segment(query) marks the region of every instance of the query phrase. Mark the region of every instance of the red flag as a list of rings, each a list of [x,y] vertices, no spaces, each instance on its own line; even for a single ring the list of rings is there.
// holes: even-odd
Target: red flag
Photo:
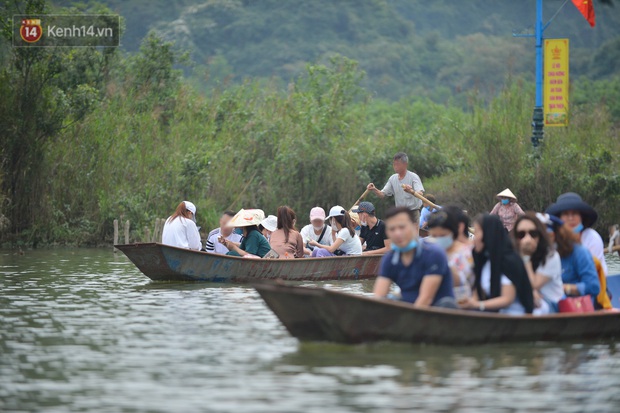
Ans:
[[[595,25],[595,15],[593,3],[593,0],[572,0],[573,3],[593,28]]]

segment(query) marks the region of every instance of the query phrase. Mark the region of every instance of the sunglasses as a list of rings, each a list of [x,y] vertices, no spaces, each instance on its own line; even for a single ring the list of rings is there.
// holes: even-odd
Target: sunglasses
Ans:
[[[536,239],[540,237],[540,232],[537,230],[531,230],[527,231],[520,231],[516,232],[516,235],[519,240],[523,239],[526,235],[527,234],[529,234],[531,238]]]

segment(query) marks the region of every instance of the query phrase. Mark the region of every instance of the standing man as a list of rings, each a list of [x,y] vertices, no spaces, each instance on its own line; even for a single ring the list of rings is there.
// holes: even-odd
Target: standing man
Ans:
[[[423,196],[424,190],[420,177],[416,174],[408,170],[408,157],[404,152],[399,152],[394,155],[393,162],[393,167],[395,174],[390,177],[382,190],[378,190],[372,182],[368,184],[367,189],[373,191],[378,197],[383,198],[386,196],[394,196],[396,207],[406,207],[413,211],[413,216],[417,223],[420,218],[420,211],[423,205],[421,200],[406,191],[409,190]]]
[[[352,211],[358,214],[361,226],[360,238],[362,245],[366,244],[363,255],[378,255],[386,253],[390,251],[391,242],[387,237],[385,229],[385,223],[376,217],[374,204],[366,201],[360,203],[358,207]]]

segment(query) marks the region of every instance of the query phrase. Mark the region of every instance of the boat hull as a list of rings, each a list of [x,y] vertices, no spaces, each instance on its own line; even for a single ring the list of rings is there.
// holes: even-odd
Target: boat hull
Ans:
[[[353,344],[367,342],[386,341],[454,345],[548,341],[576,341],[620,338],[620,312],[599,312],[583,314],[557,314],[545,316],[512,316],[500,314],[435,308],[420,309],[406,303],[377,299],[318,288],[288,286],[269,283],[254,286],[261,296],[293,336],[303,341],[326,341]]]
[[[311,280],[315,281],[334,280],[358,280],[374,278],[379,270],[381,256],[351,256],[320,258],[288,259],[279,260],[234,257],[173,247],[157,243],[140,243],[115,246],[131,260],[143,274],[155,281],[195,281],[218,282],[246,282],[256,280],[280,279],[296,281]]]

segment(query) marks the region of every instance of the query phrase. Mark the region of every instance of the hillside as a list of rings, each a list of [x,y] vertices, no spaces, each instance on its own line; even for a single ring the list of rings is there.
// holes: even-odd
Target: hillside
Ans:
[[[123,40],[124,47],[131,51],[136,50],[150,28],[175,43],[179,49],[189,51],[196,67],[190,73],[201,82],[212,85],[230,81],[239,82],[248,77],[278,78],[288,82],[303,72],[307,62],[326,62],[331,55],[340,54],[358,61],[368,77],[364,85],[377,96],[395,99],[410,95],[426,95],[443,102],[462,92],[476,89],[486,93],[498,90],[508,75],[521,75],[531,79],[534,59],[532,39],[512,38],[512,31],[532,31],[535,13],[535,1],[435,0],[431,2],[419,0],[315,0],[311,1],[291,0],[228,0],[132,1],[108,0],[102,2],[123,16],[127,27]],[[593,30],[570,2],[562,9],[546,32],[547,37],[569,37],[571,41],[572,76],[576,78],[587,73],[591,80],[617,73],[620,26],[620,7],[606,5],[596,1],[597,25]],[[564,1],[548,0],[544,2],[546,19],[550,18]],[[59,1],[60,6],[72,2]]]

